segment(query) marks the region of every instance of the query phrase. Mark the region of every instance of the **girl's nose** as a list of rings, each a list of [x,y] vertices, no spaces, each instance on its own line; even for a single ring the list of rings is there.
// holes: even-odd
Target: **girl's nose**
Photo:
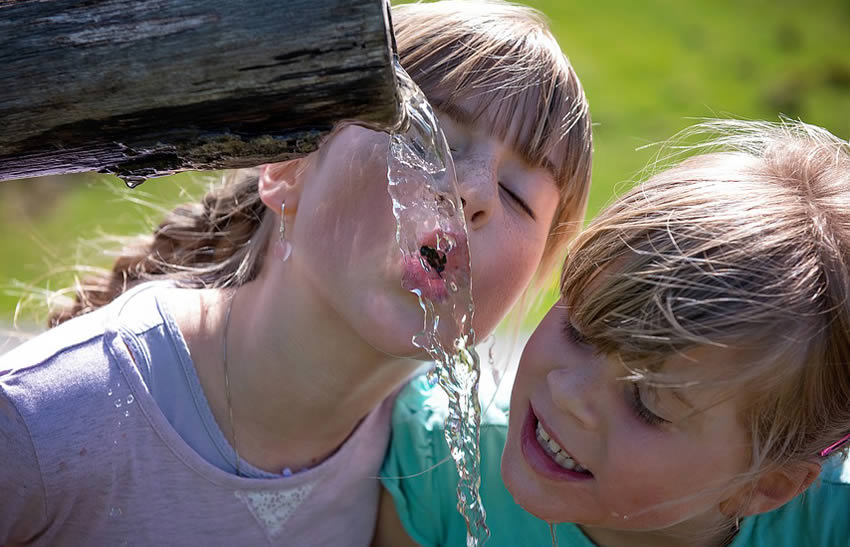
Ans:
[[[597,387],[593,378],[584,372],[562,368],[558,368],[549,372],[546,377],[551,396],[556,407],[565,413],[573,416],[586,430],[595,430],[599,424],[598,408],[603,395]]]
[[[498,164],[495,154],[476,154],[476,155],[457,162],[456,167],[460,195],[468,227],[472,230],[480,228],[486,224],[492,216],[498,197]]]

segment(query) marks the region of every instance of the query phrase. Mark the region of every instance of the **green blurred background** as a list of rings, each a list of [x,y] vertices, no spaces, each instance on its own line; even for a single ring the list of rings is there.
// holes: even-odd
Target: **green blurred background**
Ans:
[[[591,103],[595,146],[593,186],[588,215],[592,216],[646,166],[656,152],[653,147],[637,150],[645,145],[662,141],[702,117],[728,117],[777,120],[780,113],[825,127],[842,138],[850,138],[850,0],[776,1],[741,0],[645,1],[610,0],[588,1],[551,0],[526,2],[546,13],[559,41],[578,72]],[[44,299],[38,291],[68,285],[73,279],[68,269],[76,264],[108,265],[112,257],[104,252],[104,235],[148,232],[172,203],[185,200],[220,175],[184,174],[150,181],[131,192],[118,179],[101,176],[56,177],[0,183],[0,327],[10,324],[20,302],[23,325],[44,319]]]

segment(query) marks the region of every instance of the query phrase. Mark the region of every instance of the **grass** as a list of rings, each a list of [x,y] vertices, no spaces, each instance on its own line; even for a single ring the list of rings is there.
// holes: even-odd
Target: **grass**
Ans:
[[[595,132],[594,183],[587,216],[592,216],[618,192],[630,185],[637,173],[653,159],[656,148],[637,149],[645,145],[659,143],[702,117],[733,117],[776,120],[780,113],[825,127],[843,138],[850,137],[850,39],[850,4],[844,0],[824,0],[807,2],[739,0],[696,0],[689,2],[661,0],[531,1],[527,3],[543,11],[581,78],[591,104]],[[147,229],[157,214],[126,199],[144,192],[157,202],[173,202],[182,195],[179,186],[193,177],[185,174],[149,182],[131,193],[116,179],[71,177],[61,184],[25,181],[0,183],[0,256],[0,283],[7,291],[0,291],[0,322],[11,318],[19,298],[14,286],[62,286],[72,279],[62,269],[77,262],[107,265],[110,259],[99,254],[97,246],[80,245],[101,233],[131,233]],[[537,320],[544,306],[533,312],[530,322]],[[35,188],[47,185],[56,197]]]
[[[116,178],[109,176],[73,176],[14,181],[0,183],[0,253],[4,258],[0,266],[0,325],[11,323],[20,304],[20,320],[24,323],[43,323],[45,318],[44,289],[57,289],[69,286],[74,282],[74,269],[77,265],[109,267],[112,260],[110,236],[149,233],[173,204],[188,200],[188,189],[198,191],[207,179],[214,180],[217,174],[182,173],[178,175],[153,180],[132,191]]]

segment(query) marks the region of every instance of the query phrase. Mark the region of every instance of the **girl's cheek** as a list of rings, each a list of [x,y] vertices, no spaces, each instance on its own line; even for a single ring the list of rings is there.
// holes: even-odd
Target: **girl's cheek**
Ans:
[[[529,340],[523,352],[516,376],[516,382],[526,385],[534,383],[539,384],[545,382],[545,375],[550,367],[546,367],[547,357],[546,346],[548,342],[544,332],[542,332],[544,325],[542,324]]]

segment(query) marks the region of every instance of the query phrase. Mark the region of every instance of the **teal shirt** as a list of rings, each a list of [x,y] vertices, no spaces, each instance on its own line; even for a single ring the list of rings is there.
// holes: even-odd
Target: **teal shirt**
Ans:
[[[402,390],[396,402],[392,419],[393,430],[391,442],[381,473],[382,483],[394,499],[399,518],[410,536],[422,546],[466,547],[466,525],[457,510],[456,488],[458,476],[444,439],[443,428],[447,406],[447,399],[438,388],[431,387],[424,377],[418,377]],[[836,461],[825,468],[819,481],[805,493],[775,511],[743,519],[740,530],[729,547],[769,546],[774,547],[828,546],[850,547],[850,464],[843,465]],[[552,544],[549,525],[528,513],[515,503],[501,480],[500,462],[507,431],[506,410],[492,405],[483,415],[481,430],[481,493],[491,534],[486,547],[509,547]],[[595,547],[578,526],[566,522],[555,526],[558,547]]]

